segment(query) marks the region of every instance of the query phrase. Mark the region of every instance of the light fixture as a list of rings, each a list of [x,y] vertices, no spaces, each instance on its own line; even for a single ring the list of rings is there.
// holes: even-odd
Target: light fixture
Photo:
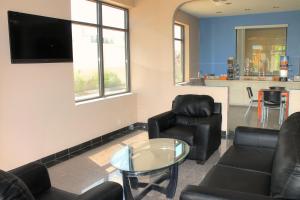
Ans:
[[[228,0],[211,0],[214,5],[216,6],[220,6],[224,5],[224,3]]]

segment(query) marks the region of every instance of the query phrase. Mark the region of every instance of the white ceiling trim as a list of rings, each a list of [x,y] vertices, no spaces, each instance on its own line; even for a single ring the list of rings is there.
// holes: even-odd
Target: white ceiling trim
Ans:
[[[253,29],[268,28],[287,28],[288,26],[288,24],[276,24],[272,25],[263,25],[247,26],[236,26],[235,29]]]

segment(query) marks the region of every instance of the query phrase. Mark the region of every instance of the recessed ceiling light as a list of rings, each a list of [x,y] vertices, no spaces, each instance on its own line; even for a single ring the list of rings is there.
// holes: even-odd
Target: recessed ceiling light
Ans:
[[[224,3],[227,5],[231,5],[233,3],[229,2]]]
[[[252,10],[253,9],[247,8],[243,10],[248,11]]]
[[[275,9],[281,8],[278,6],[273,6],[274,10]]]
[[[222,11],[218,11],[215,13],[219,14],[224,13]]]

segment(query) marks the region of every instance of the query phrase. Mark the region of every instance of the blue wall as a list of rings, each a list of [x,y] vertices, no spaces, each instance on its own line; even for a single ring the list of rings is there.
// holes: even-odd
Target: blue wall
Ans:
[[[222,17],[204,18],[200,18],[200,71],[202,74],[213,73],[217,75],[226,73],[227,69],[227,58],[230,56],[235,56],[236,44],[236,33],[235,28],[236,26],[259,25],[284,24],[288,24],[287,47],[287,55],[291,57],[300,56],[300,11],[292,11],[290,12],[271,13],[261,14],[257,14],[237,16]],[[298,66],[293,68],[293,72],[298,74]]]

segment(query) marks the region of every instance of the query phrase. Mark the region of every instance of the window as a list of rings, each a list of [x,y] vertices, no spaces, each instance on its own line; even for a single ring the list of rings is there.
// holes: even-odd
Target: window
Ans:
[[[185,75],[184,70],[185,66],[184,57],[184,26],[179,24],[174,24],[174,66],[174,74],[175,84],[184,82],[185,80]]]
[[[241,75],[256,75],[263,76],[268,75],[270,76],[275,75],[279,75],[280,67],[280,56],[286,55],[287,28],[288,27],[268,27],[260,26],[262,27],[242,28],[237,30],[237,59],[238,63],[241,68]]]
[[[75,0],[71,0],[72,10],[72,26],[73,48],[74,86],[75,98],[76,102],[128,92],[129,90],[129,54],[128,39],[129,35],[128,28],[128,10],[123,8],[118,7],[97,1]]]

